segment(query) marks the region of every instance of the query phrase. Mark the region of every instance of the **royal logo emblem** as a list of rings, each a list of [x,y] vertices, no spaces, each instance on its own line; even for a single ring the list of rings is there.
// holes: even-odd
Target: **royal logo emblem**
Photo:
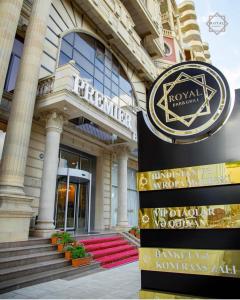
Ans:
[[[222,73],[217,69],[209,64],[201,62],[184,62],[168,69],[160,75],[153,85],[147,101],[147,109],[148,115],[145,120],[151,131],[159,137],[171,142],[178,143],[189,143],[198,141],[208,137],[220,128],[228,117],[230,112],[230,96],[228,83]]]
[[[217,35],[221,33],[226,31],[226,26],[227,28],[228,22],[226,21],[226,17],[223,15],[218,14],[220,13],[215,13],[214,15],[210,15],[207,23],[208,29],[209,27],[209,32],[213,32]]]
[[[190,76],[182,71],[175,81],[169,83],[163,84],[164,95],[156,105],[165,111],[166,123],[171,122],[178,121],[185,125],[189,127],[198,117],[206,115],[211,114],[210,102],[216,92],[216,90],[207,85],[205,75],[203,74],[195,76]],[[187,90],[184,92],[178,92],[178,85],[188,81],[192,82],[192,86],[191,90]],[[176,111],[178,107],[184,105],[195,106],[195,110],[191,113],[191,109],[186,108],[182,116],[180,112],[179,115]],[[175,87],[177,91],[174,93]]]

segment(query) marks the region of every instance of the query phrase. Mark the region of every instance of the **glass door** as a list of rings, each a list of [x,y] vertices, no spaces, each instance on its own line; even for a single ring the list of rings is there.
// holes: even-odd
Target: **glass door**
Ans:
[[[77,213],[77,220],[76,229],[80,232],[86,232],[87,230],[88,218],[87,213],[88,215],[88,203],[89,205],[88,198],[88,189],[89,183],[80,183],[78,186],[78,194]]]
[[[73,183],[69,183],[68,196],[67,198],[67,183],[59,180],[58,182],[57,191],[56,212],[56,228],[60,229],[64,229],[66,226],[66,229],[74,229],[75,227],[76,204],[77,196],[77,184]]]

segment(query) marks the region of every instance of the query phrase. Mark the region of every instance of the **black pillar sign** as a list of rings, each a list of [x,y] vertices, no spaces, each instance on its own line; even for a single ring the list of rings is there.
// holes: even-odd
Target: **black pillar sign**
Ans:
[[[173,298],[186,297],[239,298],[238,286],[240,282],[240,119],[240,94],[233,103],[230,98],[229,86],[223,74],[215,67],[207,63],[191,61],[175,65],[161,74],[154,83],[147,98],[147,112],[138,112],[138,147],[139,171],[137,175],[137,181],[140,198],[139,223],[141,230],[141,245],[139,257],[141,273],[141,285],[140,298]]]

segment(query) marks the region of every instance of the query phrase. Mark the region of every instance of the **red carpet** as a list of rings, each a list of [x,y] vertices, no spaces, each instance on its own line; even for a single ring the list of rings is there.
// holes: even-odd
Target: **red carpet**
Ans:
[[[111,236],[113,237],[94,238],[82,240],[78,241],[85,245],[86,250],[92,254],[94,260],[99,261],[103,268],[111,268],[119,266],[128,263],[133,262],[138,260],[138,251],[136,247],[128,243],[129,242],[120,236]]]

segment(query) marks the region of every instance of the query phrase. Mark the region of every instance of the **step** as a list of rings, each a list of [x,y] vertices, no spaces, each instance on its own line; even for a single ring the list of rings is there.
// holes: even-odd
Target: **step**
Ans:
[[[90,252],[96,250],[98,250],[118,246],[128,244],[128,241],[127,241],[123,239],[120,240],[112,242],[103,243],[88,245],[85,246],[86,250]]]
[[[0,258],[0,269],[4,268],[8,268],[18,266],[22,266],[28,264],[40,262],[54,259],[63,257],[65,255],[62,253],[60,253],[56,251],[45,251],[47,252],[36,253],[34,254],[22,255],[6,258]]]
[[[115,254],[103,257],[98,258],[95,260],[101,263],[101,265],[102,265],[116,261],[121,260],[128,257],[133,256],[134,256],[138,255],[138,251],[135,249],[133,250],[131,250]]]
[[[26,241],[10,242],[8,242],[0,243],[0,249],[6,248],[19,247],[29,246],[43,244],[50,244],[50,239],[46,238],[33,238]]]
[[[18,247],[13,247],[0,249],[0,258],[16,256],[21,255],[25,255],[35,253],[43,252],[48,251],[52,251],[57,249],[57,246],[56,246],[49,244],[40,244],[38,245],[34,245]]]
[[[101,243],[110,242],[122,239],[122,237],[120,236],[116,236],[112,237],[98,238],[92,238],[88,239],[80,240],[77,242],[83,243],[85,245],[92,244]]]
[[[13,279],[0,282],[0,293],[4,293],[17,289],[36,284],[44,282],[62,278],[66,278],[68,276],[72,276],[76,274],[80,274],[86,271],[97,268],[99,267],[99,263],[94,262],[90,264],[90,265],[77,268],[75,268],[71,266],[67,266],[65,267],[39,273],[34,273],[30,275],[20,277],[20,278]]]
[[[136,261],[138,261],[138,256],[133,256],[122,260],[111,263],[105,264],[102,266],[103,268],[108,269],[120,266],[121,265],[122,265]]]
[[[124,251],[131,250],[135,249],[135,247],[131,245],[127,245],[129,244],[117,247],[109,248],[101,250],[98,250],[90,252],[94,258],[94,259],[108,255],[114,254]]]
[[[63,258],[59,258],[57,259],[56,259],[30,264],[14,267],[2,269],[0,271],[0,282],[6,280],[12,279],[32,274],[46,271],[63,267],[70,265],[71,263]]]

